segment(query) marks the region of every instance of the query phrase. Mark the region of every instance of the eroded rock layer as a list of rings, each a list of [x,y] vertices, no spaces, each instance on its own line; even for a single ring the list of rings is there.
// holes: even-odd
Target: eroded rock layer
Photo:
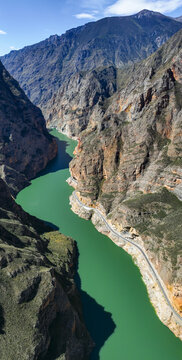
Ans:
[[[180,31],[154,54],[140,64],[130,67],[123,73],[116,71],[116,82],[120,82],[119,89],[110,97],[103,99],[102,95],[85,120],[86,126],[83,132],[78,120],[77,131],[79,135],[79,141],[75,152],[75,156],[70,165],[71,176],[79,183],[73,182],[80,197],[85,204],[91,205],[99,208],[119,231],[124,230],[130,231],[137,236],[141,236],[145,248],[167,288],[172,302],[177,311],[182,315],[182,240],[181,236],[182,228],[181,222],[182,210],[182,145],[181,141],[182,113],[182,32]],[[70,122],[67,123],[68,133],[72,133],[72,124],[74,120],[70,118]],[[107,85],[111,88],[115,81],[108,79]],[[82,113],[86,112],[88,106],[82,107]],[[87,89],[92,88],[92,84],[87,83]]]

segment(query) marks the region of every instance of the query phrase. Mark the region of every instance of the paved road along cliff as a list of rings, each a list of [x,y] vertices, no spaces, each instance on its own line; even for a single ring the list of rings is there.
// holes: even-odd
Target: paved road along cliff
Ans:
[[[75,190],[72,195],[75,199],[80,205],[82,207],[87,211],[94,211],[102,220],[111,232],[119,238],[120,238],[126,242],[130,243],[140,251],[144,257],[150,269],[162,292],[166,301],[170,308],[178,324],[182,326],[182,318],[176,311],[172,305],[165,288],[157,272],[149,259],[147,255],[141,247],[133,241],[127,237],[122,235],[111,226],[103,215],[98,209],[86,206],[82,203],[76,194]],[[73,178],[72,181],[76,182]]]

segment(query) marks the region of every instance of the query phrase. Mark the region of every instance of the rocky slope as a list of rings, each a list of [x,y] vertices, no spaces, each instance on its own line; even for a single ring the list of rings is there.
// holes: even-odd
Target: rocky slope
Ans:
[[[106,103],[112,95],[116,92],[118,84],[117,85],[118,71],[115,67],[111,66],[110,67],[97,69],[89,72],[82,72],[74,75],[61,87],[57,93],[49,103],[46,113],[49,117],[47,124],[50,127],[55,127],[62,132],[72,137],[77,136],[93,122],[99,121],[101,108],[100,105],[102,102]]]
[[[5,360],[21,359],[26,360],[61,359],[74,360],[87,359],[93,344],[83,322],[80,298],[73,279],[77,264],[77,248],[73,240],[53,231],[41,221],[27,214],[16,204],[13,196],[22,188],[28,184],[28,179],[32,178],[56,155],[57,149],[56,142],[46,129],[44,119],[40,110],[31,103],[15,81],[0,62],[0,295],[0,359]]]
[[[181,28],[182,24],[174,20],[159,13],[144,10],[135,15],[123,17],[115,17],[105,18],[68,31],[61,36],[52,36],[48,39],[32,46],[28,46],[21,50],[13,51],[9,54],[1,58],[8,71],[17,79],[24,90],[34,104],[40,106],[47,120],[53,117],[51,110],[51,106],[49,102],[53,100],[62,85],[73,75],[81,71],[88,71],[100,67],[104,67],[112,65],[121,68],[125,65],[145,58],[152,53],[170,37]],[[57,112],[53,115],[57,116],[60,110],[58,106]]]
[[[17,82],[9,74],[0,62],[0,175],[8,184],[12,189],[13,193],[15,193],[28,183],[28,179],[32,178],[41,170],[45,167],[49,160],[56,156],[57,146],[55,140],[46,130],[45,121],[41,112],[38,108],[31,103],[19,86]]]
[[[81,302],[73,280],[77,255],[76,246],[73,240],[64,236],[57,232],[50,232],[51,229],[42,222],[24,212],[14,201],[5,183],[0,179],[0,277],[0,358],[4,360],[23,359],[21,360],[54,359],[86,360],[92,347],[92,343],[83,322],[81,310]]]
[[[79,184],[73,183],[81,200],[86,204],[98,207],[119,231],[123,230],[130,231],[136,238],[141,235],[141,240],[146,251],[168,289],[169,295],[174,306],[181,315],[182,313],[182,244],[181,240],[182,192],[182,146],[181,142],[182,112],[182,31],[180,31],[155,53],[141,63],[130,67],[123,73],[115,69],[115,75],[107,83],[107,87],[112,89],[116,81],[119,89],[110,97],[103,99],[102,95],[85,120],[86,126],[82,132],[82,122],[77,121],[77,135],[79,132],[79,142],[75,152],[75,159],[71,162],[70,169],[72,177],[77,180]],[[75,131],[72,127],[73,121],[71,115],[67,126],[69,134],[75,135]],[[80,89],[86,94],[92,87],[92,81]],[[83,114],[87,111],[88,106],[86,100],[81,110]],[[89,95],[89,102],[92,103],[93,97]],[[91,76],[86,75],[84,79],[92,79]],[[110,72],[114,74],[114,69],[106,69]],[[73,106],[71,95],[69,106]]]

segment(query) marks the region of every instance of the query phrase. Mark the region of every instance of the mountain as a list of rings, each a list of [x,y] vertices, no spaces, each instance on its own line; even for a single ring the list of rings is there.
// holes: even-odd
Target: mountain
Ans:
[[[176,21],[182,22],[182,16],[175,18]]]
[[[138,14],[128,17],[107,18],[70,30],[60,37],[56,35],[40,43],[6,55],[2,59],[10,71],[19,81],[34,103],[39,105],[45,114],[49,127],[54,126],[70,136],[78,138],[78,145],[75,151],[75,157],[70,166],[71,175],[74,181],[70,180],[82,202],[100,209],[109,222],[119,231],[129,232],[133,240],[143,248],[159,275],[177,312],[181,315],[182,309],[181,223],[182,209],[182,165],[181,161],[182,151],[181,141],[182,97],[182,36],[181,23],[157,13],[144,10]],[[165,304],[156,284],[152,282],[151,275],[132,247],[131,251],[125,246],[126,251],[130,251],[141,270],[152,301],[160,318],[176,335],[182,338],[181,328],[176,322],[174,317]],[[20,157],[15,170],[29,178],[31,161],[23,167],[23,157]],[[8,160],[6,144],[11,145],[12,135],[3,137],[4,151],[3,156],[9,167],[17,161]],[[106,228],[91,214],[92,220],[98,229],[106,233]],[[83,212],[72,197],[73,210],[83,216]],[[18,141],[22,150],[28,141],[23,141],[24,131]],[[91,346],[90,340],[84,331],[84,345]],[[85,347],[81,341],[82,357],[87,356]],[[45,234],[37,233],[40,238],[45,240]],[[44,155],[37,150],[37,159]],[[38,137],[34,135],[36,150]],[[79,331],[78,348],[81,340]],[[21,181],[14,181],[14,186]],[[36,158],[33,152],[32,159]],[[6,178],[7,184],[10,177]],[[49,338],[45,348],[47,349]]]
[[[182,24],[174,20],[159,13],[144,10],[135,15],[122,17],[111,17],[102,19],[68,31],[61,36],[55,35],[37,44],[23,48],[22,50],[14,51],[7,55],[0,57],[3,63],[11,74],[16,78],[32,102],[40,107],[46,119],[52,119],[52,115],[49,102],[52,101],[60,88],[73,75],[81,71],[88,71],[100,67],[104,67],[113,65],[119,68],[131,63],[139,61],[151,54],[176,32],[182,27]],[[59,112],[54,114],[54,118],[59,117]]]
[[[45,121],[41,112],[36,106],[32,104],[18,84],[9,74],[0,62],[0,175],[7,183],[11,188],[13,193],[17,193],[23,186],[41,170],[45,167],[49,160],[56,156],[57,146],[55,140],[46,130]]]
[[[74,277],[77,265],[77,250],[76,243],[71,239],[53,230],[43,222],[27,214],[15,202],[14,197],[20,189],[28,185],[28,180],[34,177],[38,171],[44,168],[49,160],[56,156],[57,150],[56,142],[46,129],[44,119],[40,110],[30,102],[17,83],[0,62],[0,295],[0,360],[8,360],[19,359],[24,360],[34,360],[46,358],[52,353],[57,358],[61,356],[70,360],[87,360],[93,344],[85,327],[83,320],[80,297],[74,282]],[[53,336],[52,331],[53,327],[57,329]]]
[[[133,241],[142,246],[166,286],[167,291],[175,309],[182,315],[182,244],[181,237],[182,227],[181,223],[182,209],[182,144],[181,140],[182,122],[182,29],[156,52],[142,62],[132,65],[123,71],[112,67],[84,74],[76,81],[69,83],[70,91],[64,93],[61,101],[66,110],[67,115],[66,130],[70,136],[79,136],[79,142],[75,152],[75,157],[70,164],[70,171],[74,181],[70,183],[76,188],[77,195],[84,204],[98,208],[118,231],[129,231]],[[177,324],[169,311],[163,310],[165,301],[156,298],[155,285],[152,289],[151,283],[144,274],[145,281],[148,287],[150,295],[160,318],[178,336],[182,338],[181,326]],[[94,215],[92,220],[99,230],[104,232],[108,231]],[[78,209],[78,205],[73,196],[72,201],[73,208],[78,214],[83,214],[83,209]],[[139,255],[134,253],[135,259],[141,270],[145,274],[147,270],[140,260],[136,260]],[[73,88],[74,96],[71,91]]]

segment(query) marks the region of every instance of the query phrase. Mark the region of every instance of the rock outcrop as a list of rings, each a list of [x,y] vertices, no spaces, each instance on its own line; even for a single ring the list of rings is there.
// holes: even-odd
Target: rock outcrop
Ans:
[[[41,221],[25,213],[14,201],[5,183],[0,179],[0,277],[0,359],[5,360],[20,359],[24,360],[51,359],[56,358],[72,360],[87,359],[92,347],[92,343],[83,322],[80,298],[73,280],[77,262],[77,253],[75,241],[57,232],[52,232],[50,228]]]
[[[92,108],[92,112],[85,121],[87,125],[85,129],[77,128],[79,135],[79,142],[75,152],[75,156],[70,165],[71,176],[79,183],[73,182],[81,199],[85,204],[100,208],[105,215],[118,230],[129,231],[137,236],[141,236],[145,249],[165,284],[172,302],[177,311],[182,315],[182,244],[181,240],[182,192],[182,148],[181,140],[182,118],[182,32],[180,31],[155,53],[141,63],[130,67],[124,72],[116,71],[117,84],[120,80],[119,89],[112,96],[105,99],[100,98],[97,104]],[[86,113],[84,106],[81,113]],[[70,134],[73,129],[70,125]],[[86,88],[89,89],[89,82]]]
[[[68,31],[61,36],[55,35],[39,43],[17,51],[13,51],[1,58],[3,63],[11,74],[19,83],[33,103],[41,108],[46,120],[55,119],[60,111],[59,104],[56,112],[52,113],[50,104],[54,99],[61,87],[72,76],[81,71],[87,72],[100,67],[116,66],[117,68],[121,68],[126,65],[144,59],[155,51],[169,38],[182,27],[181,23],[174,20],[159,13],[144,10],[135,15],[122,17],[111,17],[102,19]]]
[[[17,82],[9,74],[0,62],[0,175],[8,185],[12,187],[12,192],[15,193],[28,183],[28,180],[34,177],[39,171],[43,169],[50,160],[56,156],[57,150],[57,146],[55,140],[48,132],[45,125],[45,121],[41,112],[37,107],[33,105],[22,90]]]

